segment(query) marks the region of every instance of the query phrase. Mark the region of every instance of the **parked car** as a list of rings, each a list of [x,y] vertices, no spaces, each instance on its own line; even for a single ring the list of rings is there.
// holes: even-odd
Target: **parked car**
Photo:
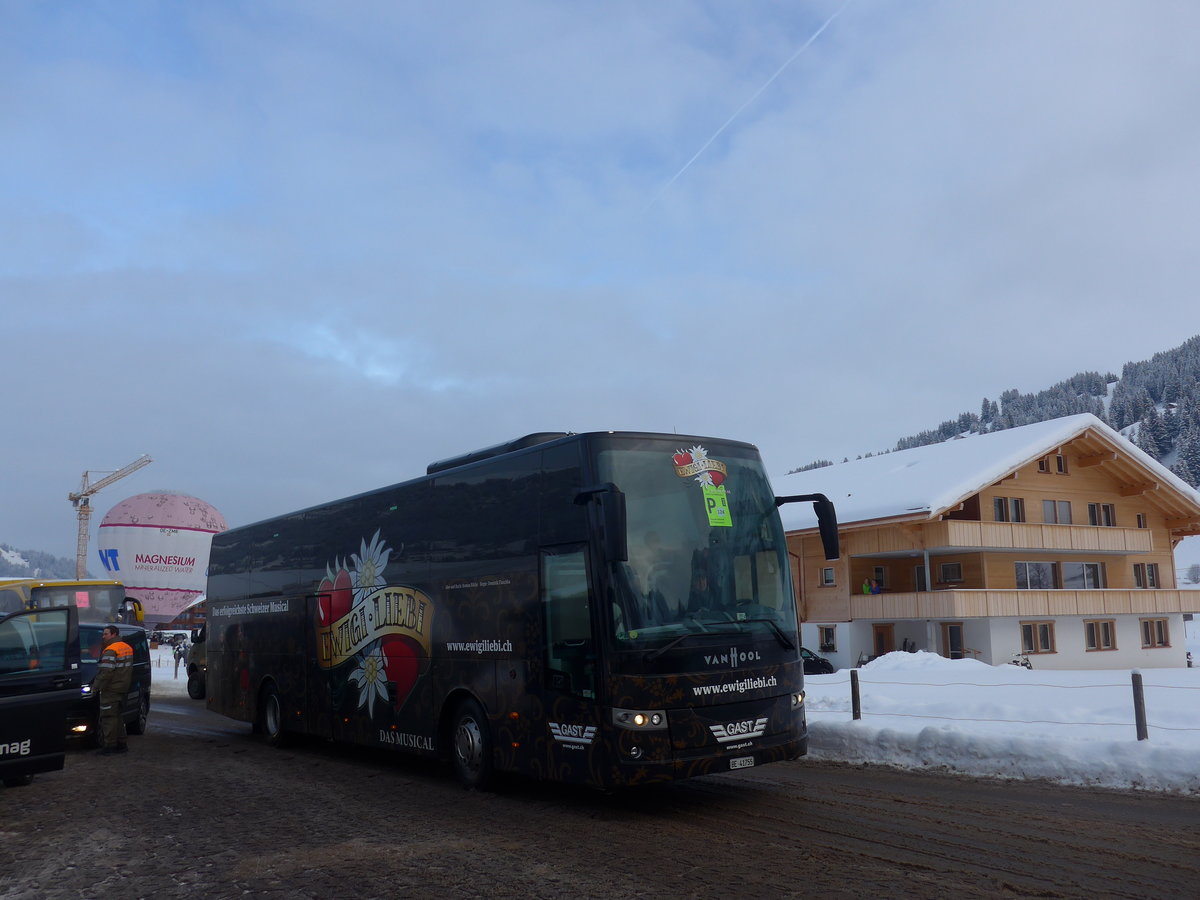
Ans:
[[[98,662],[103,648],[102,631],[107,626],[103,623],[79,623],[81,657],[82,683],[79,697],[73,705],[67,720],[68,736],[81,739],[88,745],[97,744],[99,737],[99,697],[91,689],[98,670]],[[122,705],[122,713],[128,734],[140,735],[145,732],[150,705],[152,672],[147,631],[139,626],[119,624],[118,629],[122,640],[133,648],[133,671],[130,689]]]
[[[804,675],[832,674],[836,669],[829,660],[815,654],[806,648],[801,647],[801,655],[803,662]]]
[[[9,787],[29,784],[37,773],[61,770],[64,765],[66,741],[64,724],[68,709],[79,695],[80,685],[77,608],[72,606],[0,613],[0,782]]]

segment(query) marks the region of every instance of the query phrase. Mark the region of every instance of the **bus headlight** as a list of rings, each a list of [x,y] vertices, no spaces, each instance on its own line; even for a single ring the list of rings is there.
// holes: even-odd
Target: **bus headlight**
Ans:
[[[805,692],[802,691],[792,693],[791,703],[791,707],[793,710],[802,708],[805,700]]]
[[[667,718],[664,710],[630,710],[614,708],[612,719],[614,725],[620,728],[637,731],[665,730],[667,726]]]
[[[85,698],[90,696],[92,693],[92,684],[85,684],[81,686],[81,696]]]

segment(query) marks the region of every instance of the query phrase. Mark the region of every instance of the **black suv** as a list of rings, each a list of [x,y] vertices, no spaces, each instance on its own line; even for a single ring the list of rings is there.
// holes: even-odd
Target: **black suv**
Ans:
[[[801,655],[803,662],[803,670],[805,675],[831,674],[836,670],[830,661],[813,653],[806,648],[801,647]]]
[[[103,647],[102,631],[107,626],[103,623],[81,622],[79,626],[82,676],[81,697],[73,704],[67,720],[68,737],[81,738],[90,746],[99,742],[99,698],[91,689],[98,670],[98,663]],[[121,639],[133,649],[133,668],[130,689],[122,705],[122,712],[128,734],[144,734],[150,705],[151,685],[151,669],[147,631],[138,626],[117,624]]]

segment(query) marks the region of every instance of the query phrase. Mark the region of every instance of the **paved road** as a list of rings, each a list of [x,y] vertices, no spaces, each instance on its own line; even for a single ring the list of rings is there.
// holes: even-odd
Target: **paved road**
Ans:
[[[194,700],[158,700],[147,736],[131,739],[132,752],[121,758],[72,753],[63,772],[40,776],[30,787],[0,790],[0,896],[6,898],[239,896],[364,897],[440,896],[505,898],[750,897],[1195,897],[1200,880],[1200,799],[1099,791],[1026,783],[1007,783],[802,761],[616,795],[514,780],[492,793],[465,793],[436,765],[314,742],[274,751],[250,736],[248,726],[209,714]]]

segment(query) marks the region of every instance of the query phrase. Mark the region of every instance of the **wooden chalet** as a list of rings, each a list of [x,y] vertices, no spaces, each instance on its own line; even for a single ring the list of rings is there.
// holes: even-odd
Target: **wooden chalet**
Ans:
[[[1035,668],[1123,668],[1185,665],[1184,618],[1200,608],[1200,590],[1178,590],[1173,549],[1184,536],[1200,534],[1200,494],[1096,417],[1084,414],[788,475],[776,482],[778,494],[825,493],[837,508],[842,552],[841,560],[825,561],[813,516],[801,503],[782,507],[805,645],[845,669],[893,650],[927,650],[952,658],[975,658],[994,665],[1025,653]]]

